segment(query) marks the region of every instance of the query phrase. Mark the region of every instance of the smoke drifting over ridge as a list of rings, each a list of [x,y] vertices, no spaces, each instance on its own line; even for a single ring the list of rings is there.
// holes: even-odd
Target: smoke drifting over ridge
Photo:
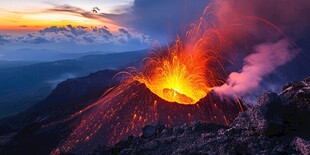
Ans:
[[[219,1],[220,0],[214,2],[219,6],[216,12],[215,12],[218,19],[223,24],[232,24],[228,22],[239,22],[246,25],[250,23],[250,25],[234,30],[241,33],[248,32],[254,36],[251,43],[244,46],[252,47],[252,49],[243,59],[243,64],[239,71],[235,71],[229,74],[225,83],[221,86],[213,88],[217,92],[229,95],[235,95],[239,96],[248,95],[256,91],[257,89],[262,87],[262,82],[269,74],[277,72],[278,68],[288,63],[301,53],[298,45],[298,41],[303,39],[309,37],[310,31],[306,28],[310,26],[310,17],[307,12],[310,8],[310,1],[301,1],[285,0],[281,1],[273,0],[262,0],[258,1],[252,0],[233,0]],[[308,51],[301,51],[305,55],[309,55]]]
[[[290,50],[290,44],[289,40],[284,39],[274,43],[266,43],[259,45],[255,48],[256,53],[251,54],[247,56],[244,60],[244,65],[242,68],[241,72],[232,72],[229,76],[226,83],[220,87],[215,87],[214,89],[216,92],[223,93],[230,95],[238,94],[238,96],[247,94],[249,92],[260,86],[260,84],[263,79],[263,77],[274,71],[278,67],[285,64],[291,60],[296,56],[297,52],[298,51]]]

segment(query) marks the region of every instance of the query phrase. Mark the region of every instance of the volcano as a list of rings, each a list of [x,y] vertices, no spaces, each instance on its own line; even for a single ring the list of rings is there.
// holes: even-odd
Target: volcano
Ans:
[[[238,113],[244,109],[241,103],[230,99],[224,99],[216,94],[211,92],[205,97],[200,100],[195,104],[186,105],[173,102],[169,102],[156,95],[147,88],[145,84],[144,84],[137,81],[126,85],[121,85],[110,92],[106,96],[95,103],[87,110],[78,112],[79,114],[75,120],[73,130],[66,140],[55,149],[53,153],[57,154],[61,152],[69,152],[83,154],[95,149],[99,145],[112,145],[121,140],[125,139],[130,135],[137,136],[141,134],[141,130],[145,125],[153,123],[165,124],[166,126],[171,127],[191,123],[198,121],[207,122],[214,122],[224,124],[229,124],[233,119],[237,117]],[[174,90],[165,90],[169,92]]]
[[[281,93],[267,92],[261,95],[256,105],[250,107],[244,112],[240,113],[236,119],[228,126],[211,123],[204,123],[200,122],[169,128],[155,124],[145,126],[142,131],[142,136],[136,137],[129,137],[127,140],[119,142],[112,147],[102,147],[95,151],[93,154],[185,154],[276,154],[297,154],[310,155],[310,143],[309,138],[310,124],[308,123],[310,120],[310,76],[304,80],[291,82],[282,87]]]

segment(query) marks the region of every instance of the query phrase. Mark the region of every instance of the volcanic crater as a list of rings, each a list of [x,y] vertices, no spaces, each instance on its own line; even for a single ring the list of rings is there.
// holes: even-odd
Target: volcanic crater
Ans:
[[[127,85],[121,85],[113,90],[100,100],[93,105],[93,107],[77,116],[74,128],[72,132],[68,137],[54,152],[73,152],[80,153],[95,149],[98,144],[112,145],[121,140],[126,139],[129,135],[133,135],[137,136],[141,134],[141,130],[145,125],[155,123],[164,124],[168,127],[172,127],[182,125],[185,123],[193,123],[199,120],[203,122],[214,122],[227,125],[231,123],[237,116],[239,112],[245,109],[240,100],[236,101],[228,98],[225,99],[212,91],[208,95],[200,100],[195,104],[180,104],[176,102],[168,102],[155,94],[147,88],[145,84],[136,81]]]

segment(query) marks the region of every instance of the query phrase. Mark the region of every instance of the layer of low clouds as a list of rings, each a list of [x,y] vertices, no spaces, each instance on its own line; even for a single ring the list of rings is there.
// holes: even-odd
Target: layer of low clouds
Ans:
[[[78,44],[112,44],[118,46],[124,44],[130,44],[145,45],[150,43],[150,37],[139,33],[135,33],[127,31],[126,29],[122,28],[115,32],[110,31],[107,27],[102,27],[100,28],[96,27],[88,29],[87,27],[80,26],[74,27],[70,25],[65,26],[67,27],[62,27],[52,26],[39,31],[38,32],[20,36],[8,35],[0,35],[0,44],[11,43],[23,43],[38,44],[54,42],[58,43],[63,42],[72,42]]]
[[[152,42],[150,37],[136,32],[129,31],[125,28],[121,28],[116,31],[112,31],[107,27],[91,27],[75,26],[68,25],[63,27],[52,26],[33,33],[20,35],[4,34],[0,34],[0,44],[1,50],[0,52],[1,56],[0,60],[12,60],[35,61],[47,61],[61,59],[61,53],[101,53],[118,52],[139,50],[148,48]]]

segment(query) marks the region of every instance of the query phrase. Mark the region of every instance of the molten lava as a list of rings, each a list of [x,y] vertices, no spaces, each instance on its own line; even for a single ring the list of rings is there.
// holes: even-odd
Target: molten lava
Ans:
[[[185,123],[193,123],[197,121],[208,122],[214,122],[224,124],[229,124],[238,114],[241,111],[239,105],[232,100],[225,100],[213,93],[210,93],[195,104],[187,105],[169,102],[157,96],[148,89],[145,84],[136,81],[129,84],[122,84],[114,89],[103,98],[83,110],[78,112],[77,115],[73,115],[74,121],[74,127],[70,134],[51,154],[58,154],[61,152],[69,152],[83,154],[87,154],[91,150],[96,149],[98,145],[113,145],[121,140],[126,138],[131,135],[138,136],[140,135],[143,127],[148,124],[157,123],[165,124],[166,126],[171,127],[182,125]]]
[[[211,8],[209,5],[205,10],[202,16],[198,22],[191,24],[189,30],[182,36],[178,36],[172,45],[168,45],[165,49],[155,48],[151,55],[144,60],[140,71],[135,70],[130,73],[131,77],[129,81],[138,81],[145,84],[152,92],[167,101],[172,102],[176,102],[182,104],[194,104],[209,93],[212,87],[222,84],[220,80],[222,76],[219,75],[223,65],[221,61],[223,53],[223,47],[229,46],[230,42],[226,40],[228,35],[233,36],[229,27],[218,27],[215,25],[216,21],[213,16],[209,12]]]
[[[182,125],[185,123],[192,123],[197,121],[222,123],[228,125],[238,114],[243,109],[240,102],[240,106],[234,101],[230,100],[226,100],[210,92],[212,87],[221,84],[221,77],[219,69],[223,68],[221,61],[221,48],[226,45],[225,34],[227,27],[217,27],[211,22],[202,19],[210,19],[203,16],[198,23],[192,24],[190,30],[186,32],[184,36],[178,36],[174,44],[164,49],[157,49],[148,57],[144,59],[141,70],[134,69],[126,73],[129,75],[124,82],[110,91],[100,100],[88,107],[73,115],[70,119],[75,120],[74,127],[69,135],[51,154],[58,154],[61,152],[80,152],[84,153],[95,148],[98,144],[109,145],[113,145],[117,142],[131,135],[138,136],[145,125],[153,123],[160,123],[170,126]],[[203,15],[206,16],[206,10]]]
[[[166,50],[154,52],[150,57],[146,58],[142,67],[142,71],[138,72],[132,76],[134,81],[136,80],[146,85],[151,91],[167,101],[180,103],[181,104],[194,104],[209,93],[212,86],[216,85],[216,80],[219,80],[217,73],[214,68],[212,70],[211,64],[218,63],[219,61],[218,49],[220,45],[218,44],[221,38],[219,29],[211,28],[204,21],[200,21],[200,23],[196,25],[191,25],[194,27],[189,31],[188,31],[182,40],[179,36],[172,47],[168,46]]]
[[[207,85],[207,77],[206,72],[207,68],[207,60],[205,56],[198,50],[192,49],[185,49],[188,47],[184,47],[179,37],[176,42],[172,48],[169,48],[167,54],[165,55],[154,54],[155,56],[146,59],[142,72],[142,76],[137,76],[137,80],[145,84],[151,91],[167,101],[180,103],[183,104],[194,104],[202,98],[206,96],[210,89]]]

